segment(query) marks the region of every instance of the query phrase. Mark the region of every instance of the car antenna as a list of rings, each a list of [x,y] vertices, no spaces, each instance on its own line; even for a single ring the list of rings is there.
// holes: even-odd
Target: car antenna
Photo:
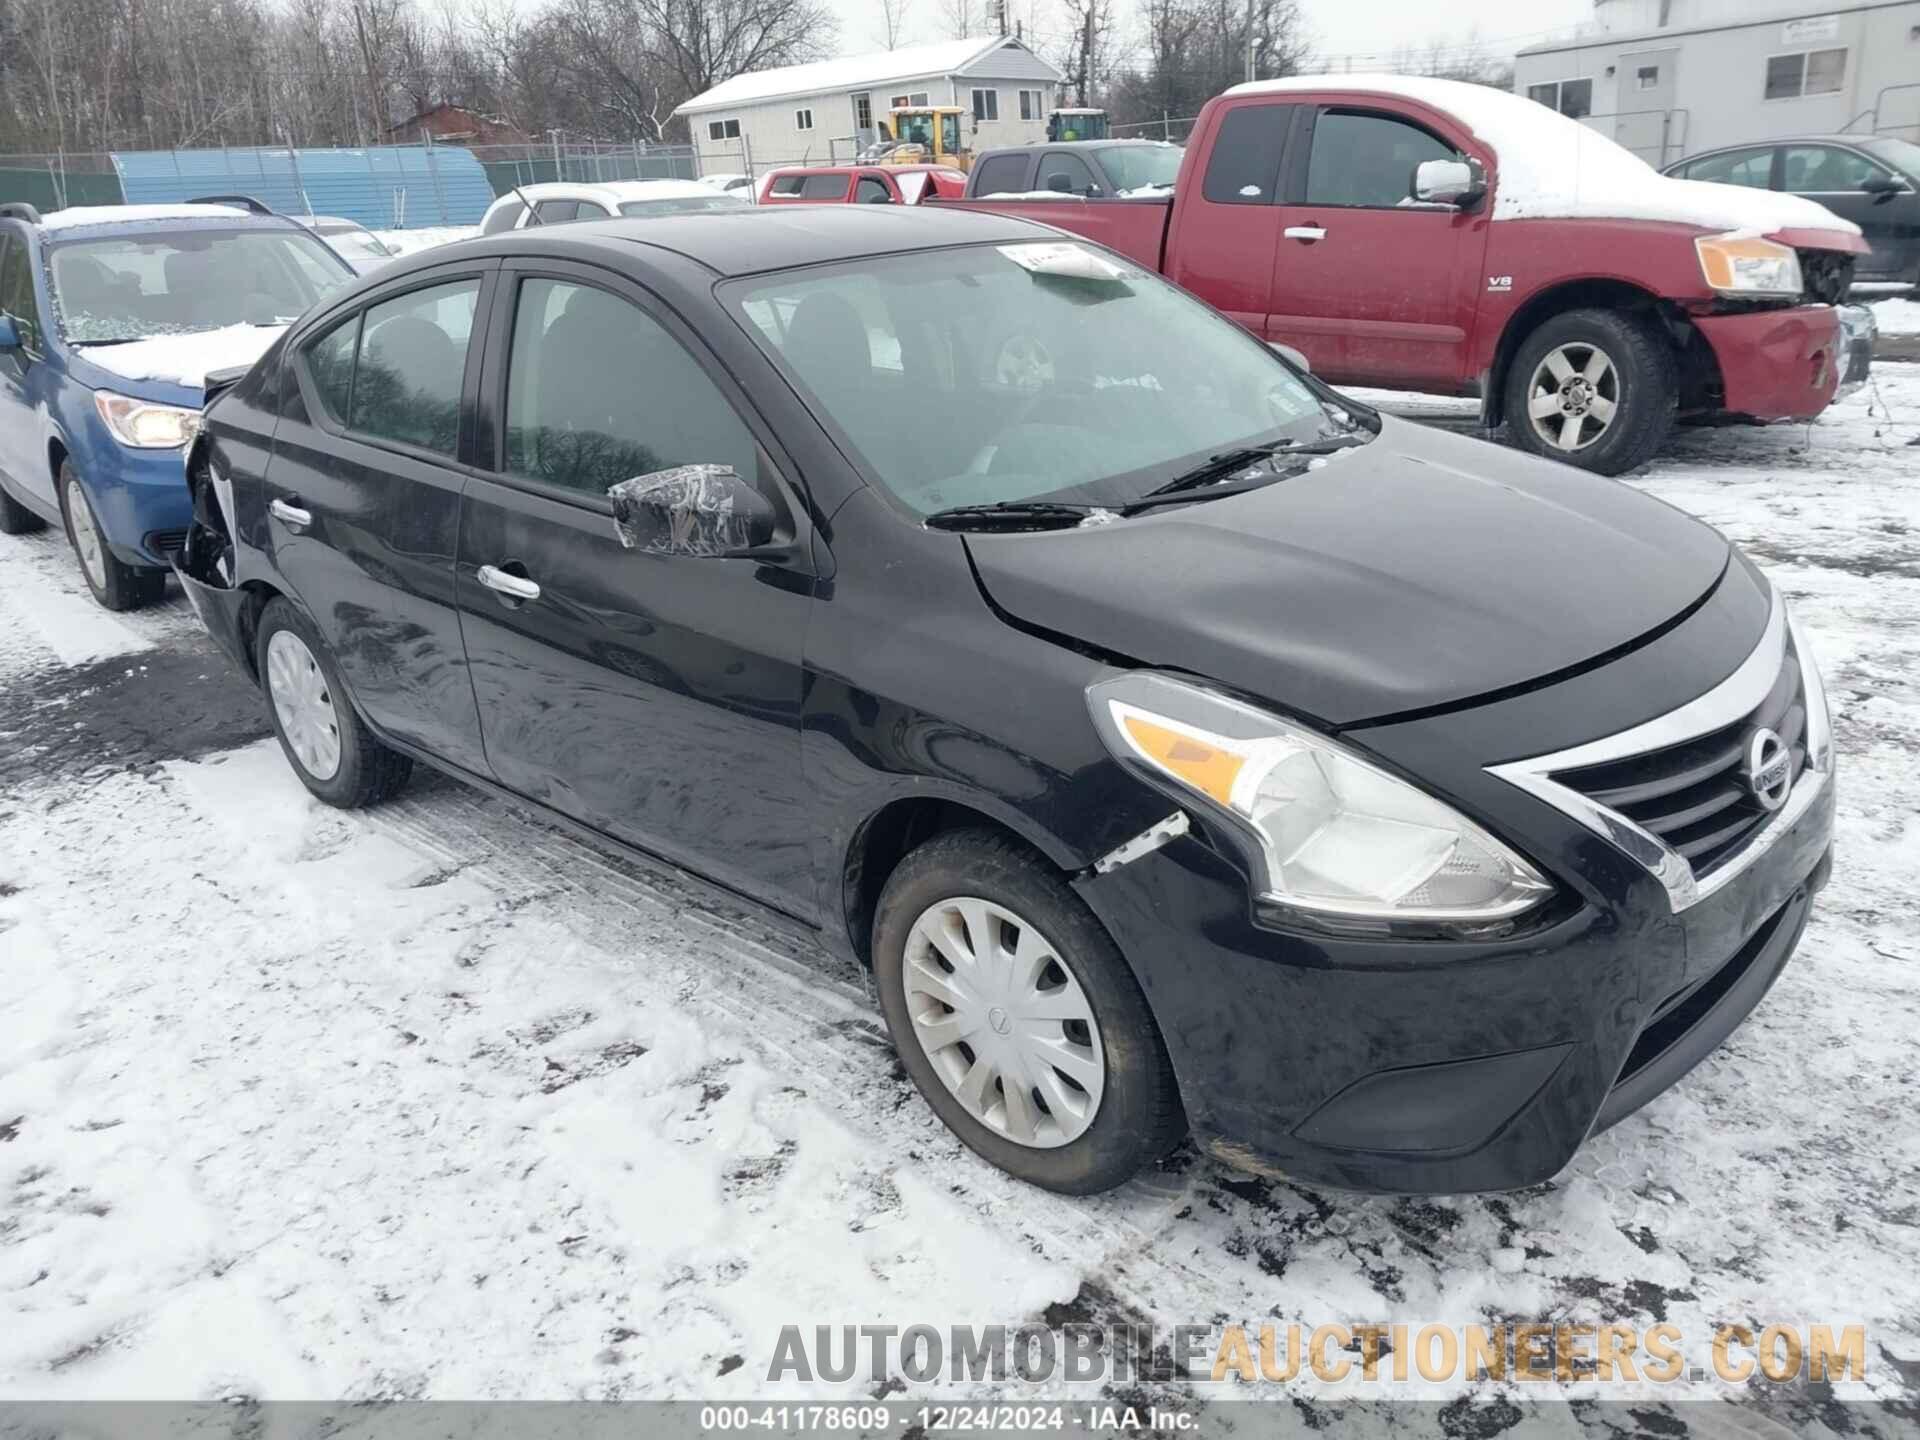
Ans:
[[[537,225],[544,223],[539,216],[536,208],[518,185],[513,185],[513,192],[521,201],[526,208],[530,218],[529,225]]]

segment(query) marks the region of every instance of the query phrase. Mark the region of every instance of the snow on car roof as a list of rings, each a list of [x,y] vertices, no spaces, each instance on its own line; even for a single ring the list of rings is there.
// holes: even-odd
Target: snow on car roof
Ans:
[[[1859,233],[1858,227],[1814,202],[1774,192],[1662,176],[1642,159],[1590,127],[1519,95],[1461,81],[1386,74],[1334,74],[1242,83],[1224,92],[1228,96],[1326,91],[1374,93],[1411,99],[1450,113],[1495,151],[1499,162],[1492,217],[1497,220],[1531,218],[1633,219],[1697,225],[1708,229],[1771,232],[1792,227]]]
[[[247,219],[247,212],[229,206],[205,204],[149,204],[144,205],[88,206],[70,207],[42,216],[40,224],[44,231],[96,225],[179,219]]]

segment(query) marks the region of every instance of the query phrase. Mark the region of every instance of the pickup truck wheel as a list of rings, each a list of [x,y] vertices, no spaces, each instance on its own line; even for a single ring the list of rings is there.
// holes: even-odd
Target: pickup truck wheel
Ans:
[[[86,583],[100,605],[111,611],[130,611],[156,602],[165,596],[167,574],[166,570],[126,565],[113,553],[79,478],[70,463],[63,463],[58,476],[59,498],[68,538]]]
[[[370,734],[349,700],[327,648],[310,621],[285,598],[275,598],[263,609],[257,631],[255,659],[276,735],[290,764],[313,796],[330,805],[350,809],[377,803],[395,794],[411,775],[412,760],[387,748]]]
[[[1622,474],[1648,461],[1663,443],[1673,423],[1677,400],[1676,365],[1671,347],[1652,324],[1618,311],[1586,309],[1562,313],[1547,321],[1526,338],[1515,355],[1506,380],[1505,412],[1510,435],[1521,448],[1607,475]]]
[[[993,832],[966,829],[937,836],[906,857],[887,880],[874,923],[874,971],[883,1011],[903,1065],[928,1103],[964,1143],[995,1165],[1030,1183],[1067,1194],[1092,1194],[1120,1184],[1170,1149],[1184,1131],[1184,1118],[1166,1050],[1136,979],[1109,935],[1057,873],[1037,856]]]

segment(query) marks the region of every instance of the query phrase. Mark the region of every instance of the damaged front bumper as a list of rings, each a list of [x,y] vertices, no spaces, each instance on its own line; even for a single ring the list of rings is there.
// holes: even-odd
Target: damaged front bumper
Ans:
[[[221,652],[251,680],[255,675],[251,654],[250,633],[252,613],[251,598],[246,591],[204,579],[188,570],[186,552],[169,555],[169,564],[196,615]]]
[[[250,679],[257,679],[252,652],[253,624],[257,617],[258,597],[236,583],[236,554],[231,538],[234,527],[234,503],[231,484],[222,479],[196,448],[189,456],[187,469],[193,516],[181,546],[166,553],[166,559],[194,611],[219,649]]]
[[[1836,307],[1840,325],[1842,359],[1840,381],[1835,398],[1840,399],[1858,390],[1868,381],[1877,335],[1877,321],[1870,307],[1863,305],[1845,305]]]

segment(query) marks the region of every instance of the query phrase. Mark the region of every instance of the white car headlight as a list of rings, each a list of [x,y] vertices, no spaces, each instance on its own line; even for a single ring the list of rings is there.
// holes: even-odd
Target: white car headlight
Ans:
[[[1707,285],[1719,293],[1731,295],[1799,295],[1804,285],[1798,258],[1793,248],[1757,237],[1729,234],[1696,238],[1695,246]]]
[[[192,440],[200,419],[200,411],[149,402],[102,391],[95,394],[96,410],[119,443],[134,448],[179,448]]]
[[[1231,820],[1253,839],[1264,874],[1257,878],[1261,898],[1305,911],[1360,919],[1423,922],[1491,922],[1521,914],[1547,899],[1554,887],[1523,858],[1452,808],[1323,736],[1268,713],[1166,675],[1134,674],[1090,686],[1087,693],[1095,724],[1113,753],[1162,786]]]

